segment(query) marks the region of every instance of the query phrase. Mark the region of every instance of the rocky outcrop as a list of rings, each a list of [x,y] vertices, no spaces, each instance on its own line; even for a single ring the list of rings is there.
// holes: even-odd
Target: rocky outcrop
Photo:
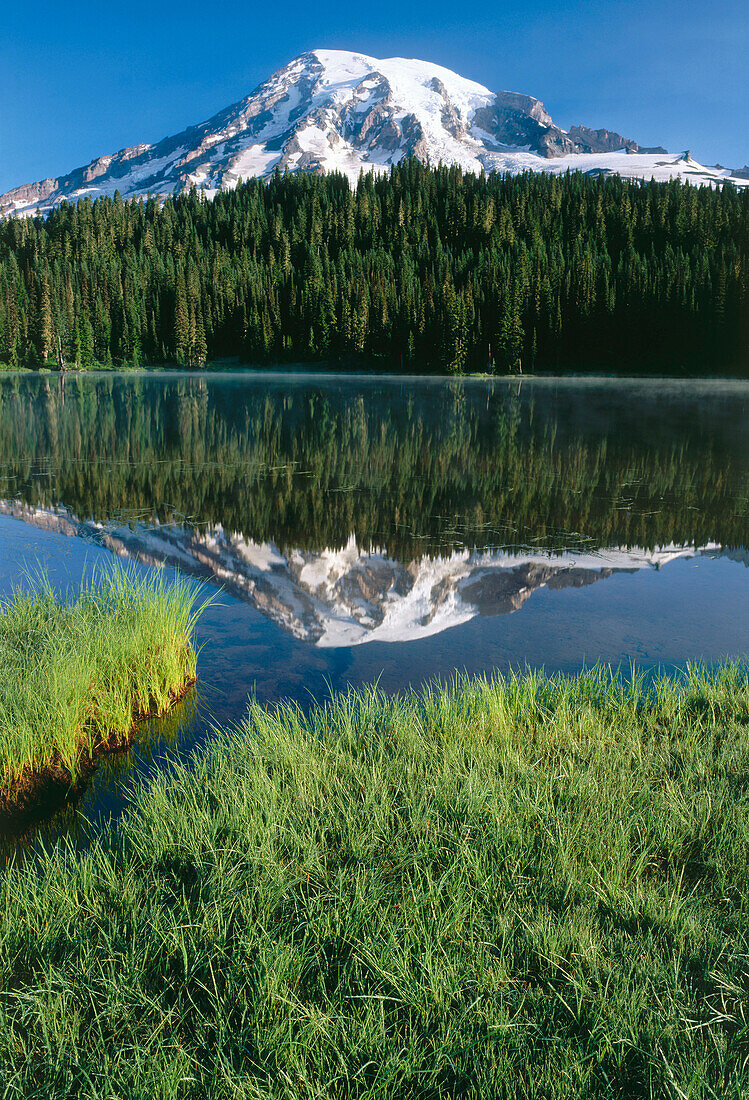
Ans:
[[[587,153],[614,152],[623,149],[633,153],[640,151],[640,147],[637,142],[625,138],[620,134],[604,129],[592,129],[577,125],[571,127],[568,133],[570,138],[576,146],[576,151]]]
[[[561,156],[575,151],[574,144],[565,132],[554,125],[542,102],[530,96],[511,92],[501,92],[496,94],[490,104],[477,110],[473,118],[473,126],[485,131],[495,145],[524,148],[544,157]]]

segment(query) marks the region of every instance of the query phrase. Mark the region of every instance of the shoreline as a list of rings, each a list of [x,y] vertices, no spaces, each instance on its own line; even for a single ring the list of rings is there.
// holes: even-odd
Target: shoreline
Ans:
[[[55,762],[39,767],[30,764],[14,785],[9,790],[0,790],[0,837],[10,838],[31,822],[43,822],[83,794],[92,777],[106,758],[128,751],[138,741],[138,732],[144,723],[164,717],[185,698],[197,683],[197,676],[191,675],[177,691],[170,691],[170,700],[166,709],[153,706],[147,710],[134,713],[130,727],[123,735],[113,734],[105,741],[99,741],[89,747],[82,743],[79,747],[73,772],[61,762]]]
[[[141,377],[156,376],[177,378],[208,379],[244,376],[260,378],[264,376],[350,381],[383,381],[399,383],[473,382],[510,384],[591,381],[624,382],[749,383],[749,370],[706,373],[679,371],[654,372],[646,370],[605,371],[597,368],[496,374],[475,372],[458,374],[431,372],[402,373],[385,368],[339,367],[334,363],[308,363],[248,364],[219,362],[202,368],[171,365],[94,367],[62,371],[47,367],[10,367],[0,364],[0,379],[13,376],[69,379],[84,377]]]
[[[116,562],[83,579],[77,597],[57,595],[43,572],[26,590],[17,590],[0,604],[0,821],[27,815],[90,777],[101,754],[126,748],[143,719],[166,714],[195,682],[197,657],[192,638],[194,624],[204,605],[194,608],[199,589],[182,577],[168,582],[159,573],[139,577],[132,568]]]

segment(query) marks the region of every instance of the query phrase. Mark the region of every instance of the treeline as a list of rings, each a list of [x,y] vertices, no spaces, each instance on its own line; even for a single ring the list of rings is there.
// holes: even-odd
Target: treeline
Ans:
[[[341,174],[276,176],[267,182],[253,180],[208,202],[197,191],[159,202],[125,202],[119,197],[63,205],[44,219],[8,219],[0,224],[0,363],[35,367],[61,358],[78,366],[174,363],[195,368],[227,356],[251,362],[369,361],[404,371],[527,371],[571,368],[749,370],[749,190],[696,188],[676,181],[660,184],[571,175],[474,176],[454,167],[431,168],[411,159],[393,168],[389,176],[363,175],[354,191]]]
[[[732,398],[710,403],[669,401],[670,422],[657,429],[664,400],[639,398],[630,416],[620,406],[612,416],[606,397],[586,389],[562,404],[551,393],[513,392],[521,384],[470,387],[458,382],[414,397],[413,387],[391,388],[246,386],[205,378],[46,376],[25,374],[0,381],[0,496],[39,507],[66,506],[74,516],[110,525],[159,522],[223,528],[258,542],[270,541],[286,550],[318,551],[345,546],[353,532],[361,548],[383,550],[402,561],[464,549],[559,550],[717,542],[726,546],[745,547],[749,528],[749,477],[737,433],[742,420],[728,411]],[[685,427],[700,419],[699,445]]]

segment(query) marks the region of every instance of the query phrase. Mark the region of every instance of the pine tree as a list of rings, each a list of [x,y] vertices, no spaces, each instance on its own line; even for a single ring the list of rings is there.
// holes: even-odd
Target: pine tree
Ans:
[[[35,342],[38,361],[42,364],[47,363],[53,344],[54,334],[50,287],[48,276],[45,271],[38,292],[38,302],[36,312],[36,337]]]
[[[174,302],[173,327],[173,337],[174,359],[180,365],[188,364],[190,356],[190,321],[187,303],[184,277],[181,272],[178,276]]]

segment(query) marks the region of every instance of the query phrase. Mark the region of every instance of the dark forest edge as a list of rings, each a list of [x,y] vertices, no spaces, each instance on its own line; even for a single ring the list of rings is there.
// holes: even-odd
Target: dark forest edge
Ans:
[[[749,374],[749,190],[695,188],[677,181],[662,184],[577,175],[474,176],[454,167],[431,168],[411,159],[393,168],[389,176],[363,176],[354,192],[342,175],[275,176],[268,182],[253,180],[206,202],[197,191],[159,202],[104,199],[64,205],[43,219],[10,219],[0,224],[0,362],[8,367],[75,366],[82,369],[169,364],[199,368],[224,362],[263,364],[309,363],[404,372],[476,373],[601,371]]]

